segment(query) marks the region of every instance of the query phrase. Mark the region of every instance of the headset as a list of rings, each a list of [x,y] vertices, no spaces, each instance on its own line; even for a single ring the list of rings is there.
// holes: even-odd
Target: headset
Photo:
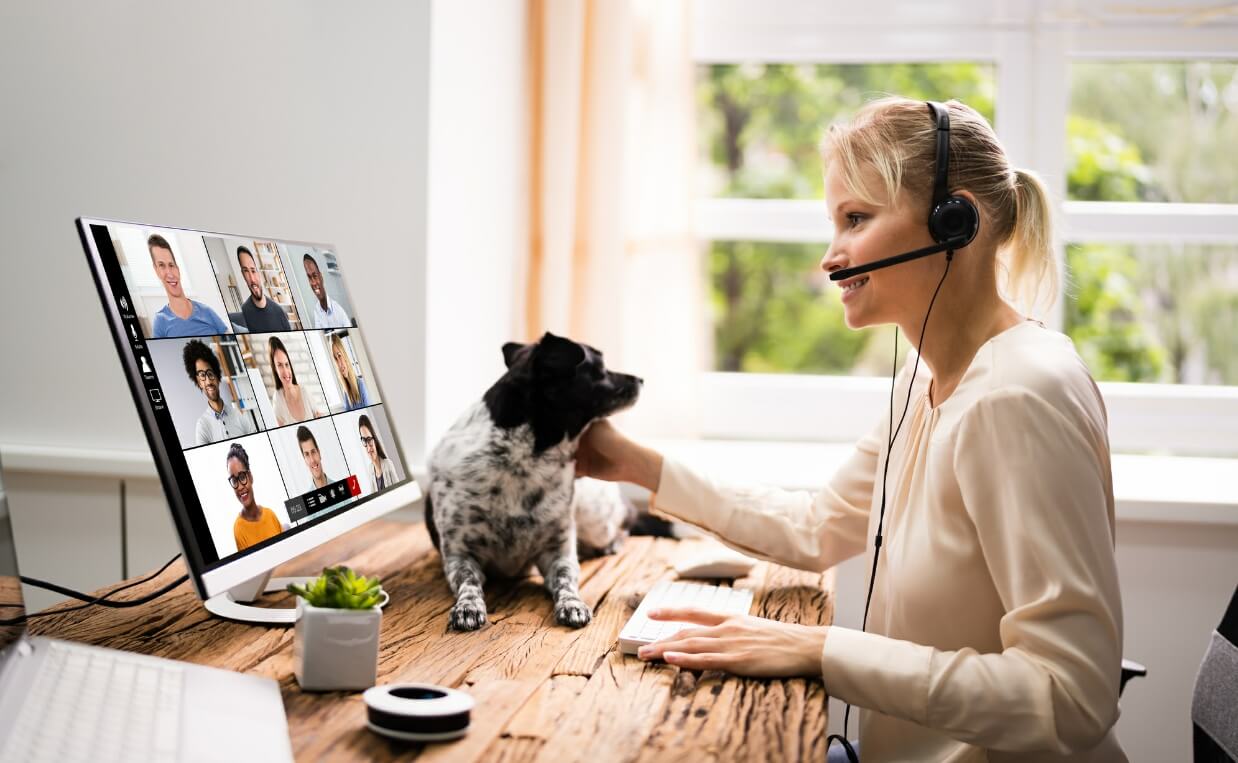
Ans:
[[[927,105],[936,123],[936,158],[932,200],[927,222],[928,230],[936,243],[927,247],[881,259],[859,266],[838,270],[829,274],[830,281],[838,281],[940,252],[950,252],[967,246],[975,237],[979,228],[979,213],[974,204],[965,197],[948,194],[949,148],[950,128],[948,110],[943,104],[929,101]]]
[[[968,198],[949,194],[948,185],[950,124],[947,106],[928,100],[927,105],[936,126],[935,170],[932,199],[927,224],[930,233],[936,243],[930,246],[830,273],[830,280],[838,281],[940,252],[946,252],[946,267],[929,303],[920,334],[920,340],[904,407],[896,429],[893,424],[894,387],[897,374],[897,326],[895,333],[895,349],[891,382],[889,427],[883,468],[878,528],[874,540],[874,557],[861,628],[865,631],[883,539],[882,530],[886,500],[886,487],[890,454],[907,414],[928,322],[933,305],[949,271],[955,250],[969,245],[979,231],[979,212]],[[844,734],[827,736],[827,750],[834,740],[840,740],[850,763],[858,763],[858,758],[847,736],[851,706],[848,702],[844,718]]]

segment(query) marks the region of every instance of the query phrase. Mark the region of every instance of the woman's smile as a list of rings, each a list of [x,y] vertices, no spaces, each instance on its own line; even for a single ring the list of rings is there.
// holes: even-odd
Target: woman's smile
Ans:
[[[856,295],[869,281],[869,276],[860,276],[840,283],[841,295],[842,302],[846,303],[857,296]]]

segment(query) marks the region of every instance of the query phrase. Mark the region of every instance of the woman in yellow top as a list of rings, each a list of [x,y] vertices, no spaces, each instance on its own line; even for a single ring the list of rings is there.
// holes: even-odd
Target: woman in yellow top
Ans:
[[[277,535],[284,529],[275,513],[269,508],[259,506],[254,498],[253,487],[254,478],[251,471],[248,456],[244,448],[238,443],[232,443],[227,455],[228,480],[238,501],[241,505],[241,510],[234,523],[234,537],[237,549],[240,551]]]
[[[751,676],[821,676],[829,694],[861,708],[859,756],[864,761],[1125,761],[1114,733],[1123,635],[1114,546],[1114,511],[1105,409],[1098,390],[1068,338],[1024,317],[1008,300],[1027,295],[1052,298],[1056,285],[1048,195],[1035,175],[1012,167],[987,121],[963,103],[947,103],[949,163],[938,160],[936,115],[922,102],[890,97],[866,105],[848,126],[831,129],[824,144],[825,194],[836,232],[820,267],[833,273],[935,243],[926,226],[937,164],[948,165],[943,185],[978,208],[978,235],[952,255],[920,258],[840,280],[846,321],[851,329],[894,322],[920,351],[893,383],[898,402],[822,489],[815,494],[728,483],[699,473],[625,437],[605,422],[592,425],[578,452],[577,474],[638,483],[655,492],[656,509],[707,530],[743,553],[817,572],[864,552],[872,586],[866,629],[811,627],[751,617],[721,617],[693,611],[663,611],[661,619],[697,623],[640,654],[690,669],[718,669]],[[883,513],[882,541],[874,570],[875,536]]]

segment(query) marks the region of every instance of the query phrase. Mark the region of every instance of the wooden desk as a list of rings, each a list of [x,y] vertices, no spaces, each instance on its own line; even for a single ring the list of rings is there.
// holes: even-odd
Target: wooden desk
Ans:
[[[702,541],[631,538],[619,554],[583,563],[581,594],[596,612],[590,625],[578,631],[555,625],[550,600],[537,578],[494,582],[485,587],[491,623],[476,633],[455,633],[447,630],[448,611],[453,601],[424,527],[380,520],[366,525],[278,569],[277,575],[316,574],[325,563],[346,562],[362,573],[380,575],[392,597],[382,623],[378,682],[419,681],[463,687],[478,699],[469,734],[457,742],[423,746],[391,742],[367,730],[361,693],[302,693],[293,676],[292,629],[237,624],[210,616],[187,585],[146,606],[125,610],[93,609],[31,621],[34,633],[273,677],[281,683],[295,757],[299,760],[570,761],[825,760],[826,697],[820,680],[752,680],[646,663],[617,653],[617,634],[644,592],[669,573],[670,564]],[[737,585],[755,589],[754,614],[802,623],[825,624],[832,622],[832,574],[818,575],[763,563]],[[137,596],[184,574],[180,561],[157,580],[122,595]]]

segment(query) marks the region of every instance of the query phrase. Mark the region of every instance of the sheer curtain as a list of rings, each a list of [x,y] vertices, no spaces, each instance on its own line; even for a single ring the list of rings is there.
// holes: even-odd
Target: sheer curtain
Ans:
[[[702,253],[691,232],[695,146],[689,2],[642,0],[529,0],[530,236],[527,259],[517,280],[526,336],[531,341],[548,329],[591,344],[605,351],[608,367],[641,375],[646,382],[640,403],[624,416],[623,427],[651,436],[691,436],[699,432],[698,384],[710,356]]]

